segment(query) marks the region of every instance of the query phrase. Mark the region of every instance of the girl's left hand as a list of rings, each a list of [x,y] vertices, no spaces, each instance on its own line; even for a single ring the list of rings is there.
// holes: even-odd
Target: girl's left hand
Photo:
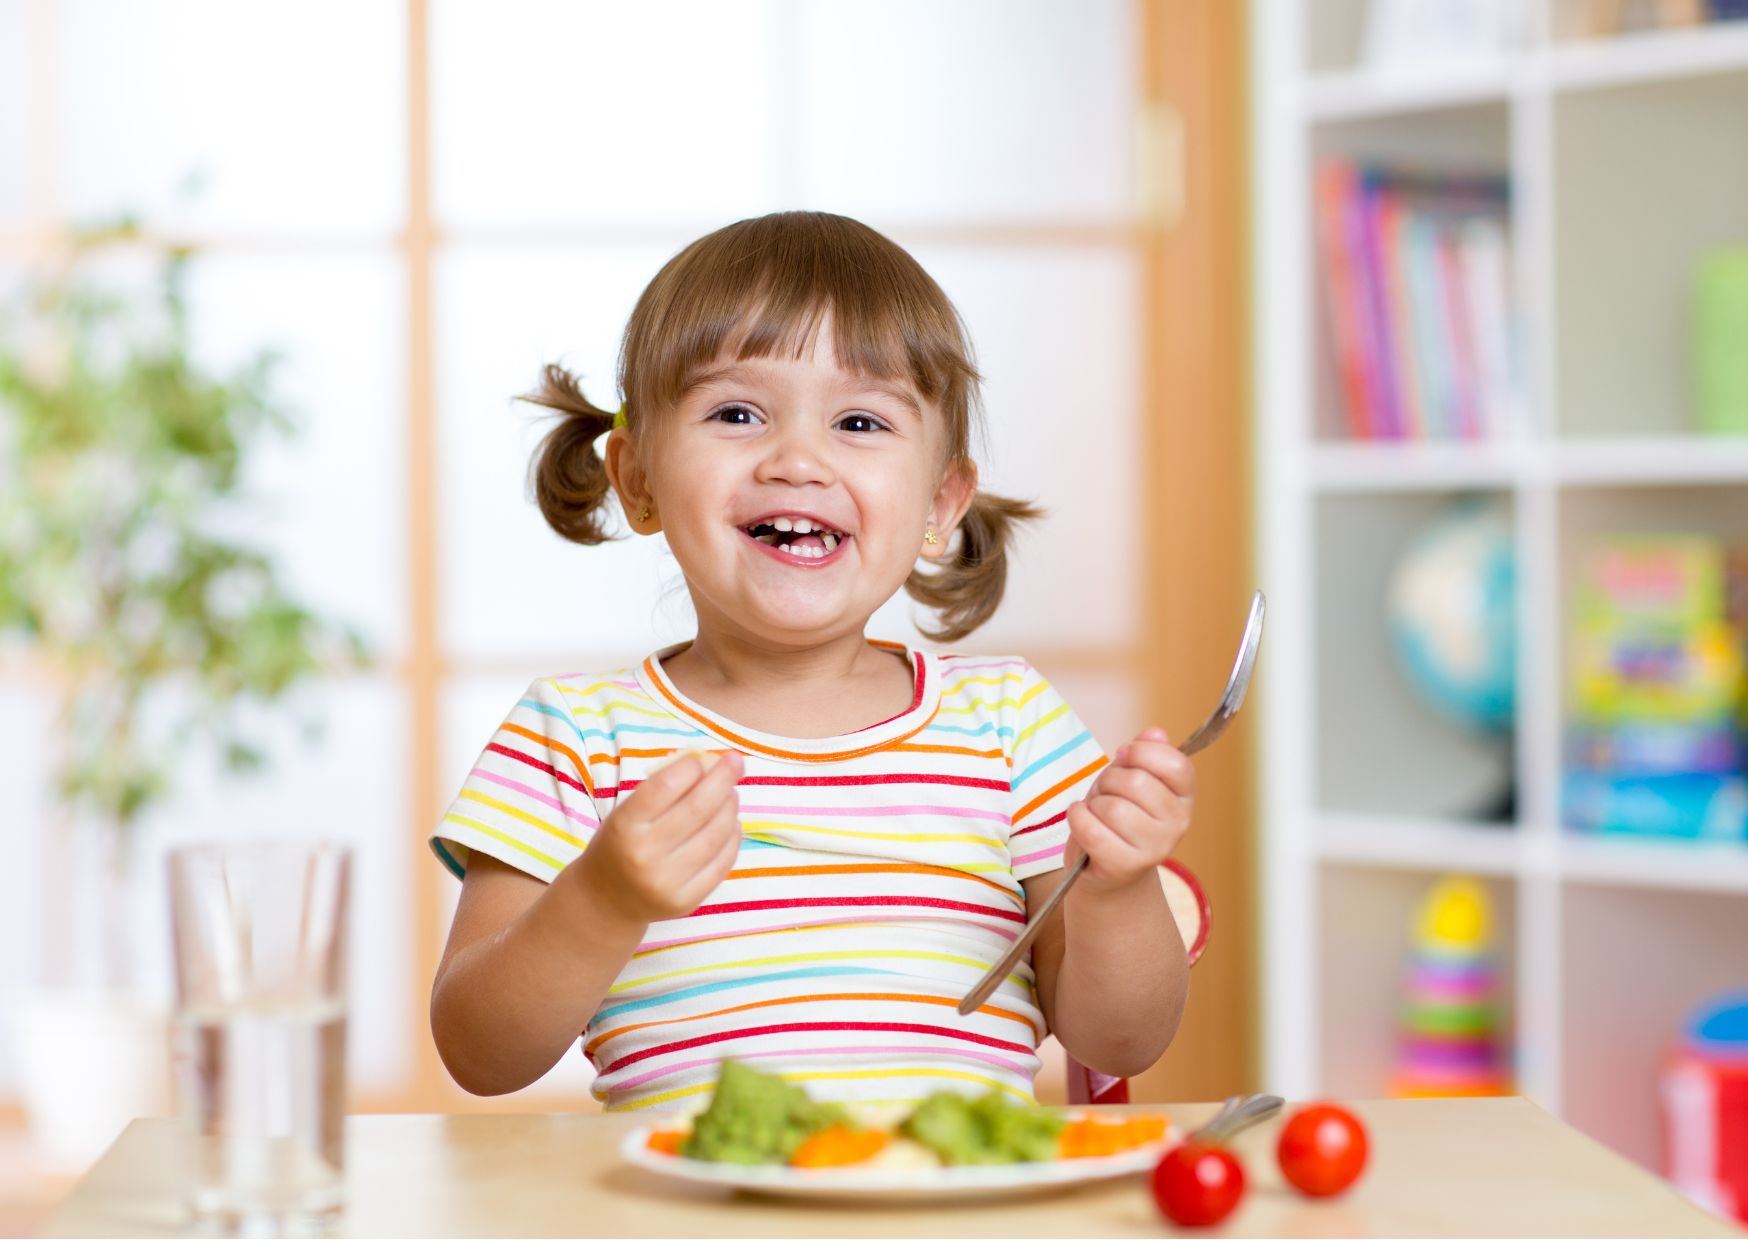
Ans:
[[[1188,757],[1172,746],[1165,731],[1151,726],[1115,752],[1111,763],[1099,774],[1088,798],[1069,807],[1066,820],[1072,837],[1064,861],[1071,865],[1080,851],[1088,854],[1088,867],[1080,882],[1083,887],[1108,889],[1125,886],[1151,873],[1172,853],[1190,826],[1195,788],[1195,771]]]

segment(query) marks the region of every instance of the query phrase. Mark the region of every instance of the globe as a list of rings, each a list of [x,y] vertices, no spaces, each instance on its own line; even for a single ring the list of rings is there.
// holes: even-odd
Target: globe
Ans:
[[[1494,735],[1511,730],[1515,708],[1515,561],[1510,511],[1497,500],[1464,500],[1441,513],[1411,540],[1392,568],[1388,586],[1388,619],[1396,660],[1413,690],[1433,711],[1467,729]]]

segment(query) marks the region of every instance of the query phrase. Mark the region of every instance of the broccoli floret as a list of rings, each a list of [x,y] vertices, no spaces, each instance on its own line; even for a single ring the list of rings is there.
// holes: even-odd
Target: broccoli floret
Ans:
[[[724,1061],[709,1108],[696,1118],[691,1133],[681,1147],[681,1154],[695,1159],[745,1164],[785,1163],[796,1147],[814,1131],[845,1120],[841,1107],[813,1101],[801,1088],[734,1061]]]
[[[1049,1160],[1055,1156],[1057,1139],[1064,1121],[1052,1112],[1008,1103],[999,1093],[993,1091],[973,1100],[953,1092],[938,1092],[923,1100],[901,1126],[903,1134],[930,1148],[947,1165],[994,1164]]]
[[[966,1099],[956,1093],[934,1093],[920,1103],[901,1125],[901,1133],[930,1148],[948,1166],[991,1162],[985,1130]]]

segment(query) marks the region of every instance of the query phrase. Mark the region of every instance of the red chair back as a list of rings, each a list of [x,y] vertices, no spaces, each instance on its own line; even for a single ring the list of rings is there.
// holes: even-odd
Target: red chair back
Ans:
[[[1169,859],[1160,866],[1159,875],[1167,900],[1186,948],[1188,963],[1194,965],[1205,949],[1210,927],[1210,906],[1205,892],[1192,872],[1174,859]],[[1129,1102],[1128,1079],[1095,1072],[1069,1057],[1067,1061],[1067,1085],[1069,1102],[1076,1105],[1095,1104],[1120,1104]]]

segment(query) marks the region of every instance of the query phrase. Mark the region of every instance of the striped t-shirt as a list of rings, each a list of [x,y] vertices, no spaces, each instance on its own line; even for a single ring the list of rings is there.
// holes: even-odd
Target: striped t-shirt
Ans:
[[[596,1070],[594,1093],[612,1110],[685,1105],[711,1089],[722,1058],[737,1058],[805,1085],[816,1097],[860,1101],[908,1101],[945,1087],[978,1094],[991,1088],[1030,1102],[1044,1025],[1029,963],[1016,970],[978,1012],[960,1018],[956,1003],[1017,936],[1027,914],[1021,879],[1059,867],[1068,835],[1064,815],[1107,761],[1098,744],[1050,684],[1020,658],[936,655],[894,646],[905,653],[916,677],[913,704],[903,715],[837,738],[794,739],[753,731],[690,701],[667,677],[660,652],[625,672],[546,677],[531,684],[486,748],[431,840],[436,853],[458,876],[475,849],[548,882],[579,854],[613,806],[676,749],[734,747],[746,757],[738,789],[743,842],[731,875],[689,916],[654,923],[587,1026],[582,1048]]]

